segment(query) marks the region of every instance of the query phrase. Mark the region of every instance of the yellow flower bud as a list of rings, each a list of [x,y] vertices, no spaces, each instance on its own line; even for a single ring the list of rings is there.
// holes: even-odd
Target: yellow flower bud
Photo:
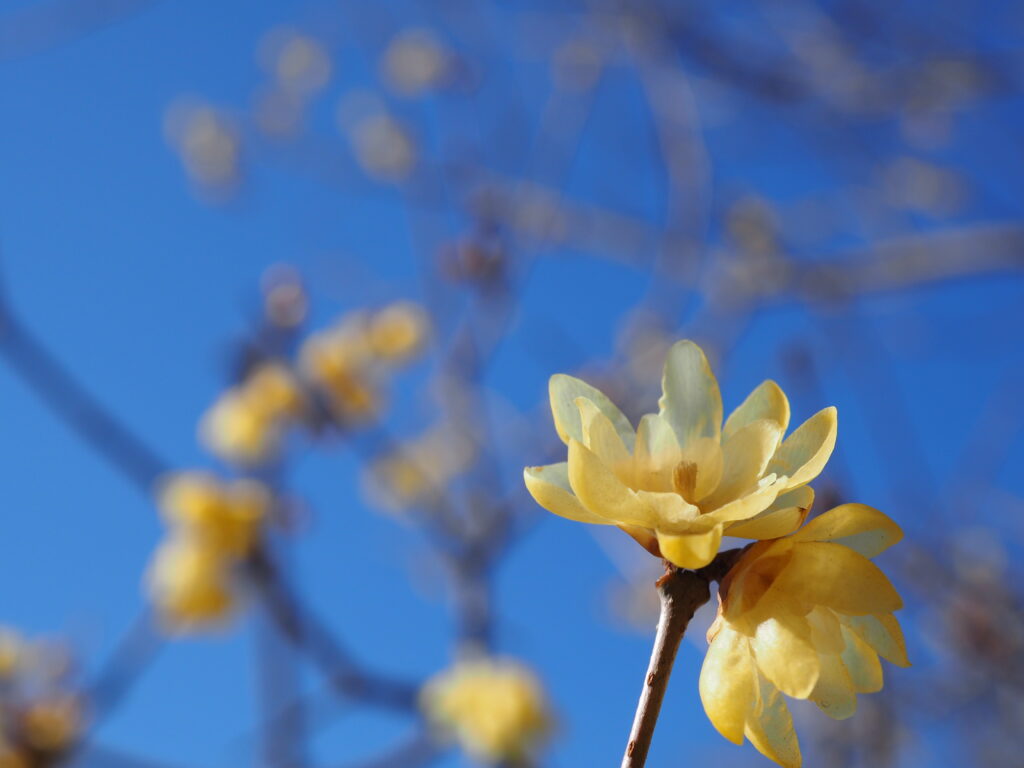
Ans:
[[[70,746],[80,732],[82,723],[82,715],[79,703],[74,697],[65,695],[52,698],[46,698],[30,703],[23,712],[20,720],[24,741],[36,751],[48,753],[61,752]]]
[[[252,480],[224,482],[205,472],[184,472],[173,476],[166,482],[160,492],[159,503],[163,514],[170,523],[177,526],[190,537],[202,540],[205,545],[226,555],[240,557],[248,553],[257,539],[260,527],[268,513],[271,501],[270,493],[262,484]]]
[[[261,463],[274,454],[277,449],[280,437],[280,424],[273,414],[239,388],[233,388],[224,393],[202,417],[199,429],[201,441],[215,454],[230,462],[249,465]]]
[[[369,340],[375,354],[382,359],[388,361],[404,361],[417,352],[425,340],[429,323],[426,313],[420,306],[410,302],[396,302],[376,313],[371,320],[369,330]]]
[[[429,680],[421,692],[421,707],[427,717],[438,729],[454,738],[467,753],[482,763],[493,764],[524,758],[536,749],[550,731],[551,719],[547,703],[539,681],[527,668],[511,660],[480,659],[458,663]]]
[[[167,541],[158,549],[148,575],[148,585],[151,597],[168,627],[173,630],[185,630],[225,619],[233,608],[234,601],[230,586],[229,564],[217,550],[197,539],[179,535]]]

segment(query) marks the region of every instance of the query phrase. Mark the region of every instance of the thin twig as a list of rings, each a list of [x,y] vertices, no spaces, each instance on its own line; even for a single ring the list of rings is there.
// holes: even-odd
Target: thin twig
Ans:
[[[723,551],[707,566],[696,571],[681,570],[666,562],[667,572],[657,583],[661,607],[655,640],[647,673],[622,763],[620,768],[644,768],[655,728],[679,646],[691,619],[698,608],[710,599],[710,581],[721,581],[747,548]]]

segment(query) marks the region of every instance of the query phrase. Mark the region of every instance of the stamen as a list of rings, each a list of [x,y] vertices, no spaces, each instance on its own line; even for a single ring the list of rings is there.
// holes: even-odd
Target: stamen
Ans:
[[[673,484],[676,491],[686,500],[691,503],[694,496],[697,482],[698,466],[695,462],[681,461],[675,468],[673,474]]]

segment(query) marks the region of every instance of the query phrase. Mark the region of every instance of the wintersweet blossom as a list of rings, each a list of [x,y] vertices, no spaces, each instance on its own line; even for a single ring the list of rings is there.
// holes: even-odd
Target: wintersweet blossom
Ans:
[[[687,340],[671,346],[664,367],[659,412],[642,416],[637,429],[604,394],[579,379],[559,374],[550,379],[550,399],[556,430],[568,447],[568,461],[524,470],[525,484],[537,502],[553,513],[580,522],[618,526],[656,556],[662,556],[681,568],[699,568],[709,563],[717,553],[723,534],[754,539],[774,538],[791,532],[803,522],[814,495],[807,484],[820,473],[834,448],[837,426],[836,408],[819,411],[783,440],[790,418],[788,399],[777,384],[769,380],[759,385],[723,423],[723,408],[718,384],[700,347]]]
[[[202,471],[180,472],[165,482],[159,493],[159,504],[162,514],[170,527],[170,536],[157,550],[147,576],[148,591],[166,626],[171,630],[183,631],[224,620],[235,606],[235,568],[255,547],[271,507],[271,494],[265,486],[253,480],[224,481]]]
[[[217,550],[201,540],[185,537],[172,537],[159,547],[149,570],[147,579],[150,595],[166,627],[174,631],[183,631],[219,622],[229,615],[235,604],[231,583],[230,562]]]
[[[846,504],[826,512],[789,537],[754,544],[729,572],[720,586],[718,617],[708,632],[709,648],[701,673],[699,687],[705,710],[717,730],[731,742],[742,743],[744,736],[762,753],[786,768],[797,768],[802,761],[789,710],[782,695],[811,700],[828,715],[839,720],[854,714],[857,694],[879,691],[883,683],[879,655],[898,666],[909,666],[902,632],[892,612],[902,607],[901,599],[885,575],[869,560],[903,538],[901,529],[882,512],[861,504]]]
[[[287,422],[298,417],[304,406],[303,396],[296,378],[285,366],[275,363],[267,363],[256,368],[239,386],[231,388],[221,395],[204,415],[200,423],[200,436],[204,444],[214,453],[232,463],[247,465],[264,462],[276,453]]]
[[[534,751],[550,730],[551,719],[543,688],[531,671],[515,661],[485,658],[460,662],[429,680],[421,691],[420,704],[429,721],[437,728],[451,737],[474,759],[484,764],[495,765],[524,759]]]

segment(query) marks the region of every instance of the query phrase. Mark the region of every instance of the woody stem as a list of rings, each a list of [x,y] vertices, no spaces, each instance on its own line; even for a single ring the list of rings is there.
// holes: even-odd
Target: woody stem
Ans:
[[[661,608],[651,658],[624,756],[620,768],[642,768],[645,764],[662,703],[680,643],[696,609],[708,601],[710,594],[707,575],[670,567],[668,571],[657,583]]]

